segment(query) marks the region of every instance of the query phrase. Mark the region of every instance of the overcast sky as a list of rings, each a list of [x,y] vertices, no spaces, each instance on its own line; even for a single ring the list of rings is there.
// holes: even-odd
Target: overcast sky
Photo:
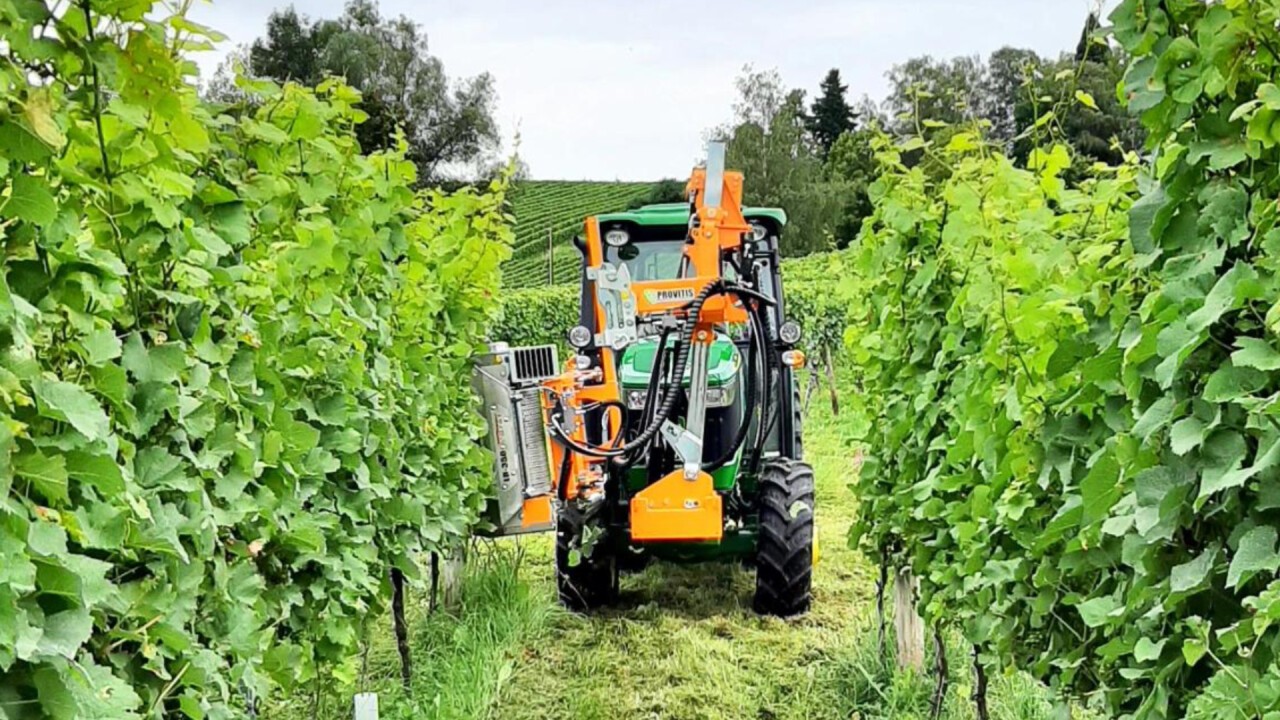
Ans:
[[[745,64],[778,69],[789,86],[806,88],[811,98],[829,67],[839,67],[853,102],[864,93],[880,100],[888,87],[884,75],[894,64],[925,53],[938,57],[984,54],[1011,43],[1049,56],[1075,47],[1087,13],[1099,0],[829,0],[778,2],[759,0],[453,0],[381,0],[383,15],[405,14],[425,27],[431,53],[441,58],[451,77],[491,72],[498,91],[497,114],[508,153],[518,132],[522,156],[537,179],[649,180],[685,176],[701,150],[705,130],[729,120],[734,97],[733,81]],[[196,4],[191,17],[228,35],[228,45],[248,43],[261,34],[271,9],[291,4],[285,0],[219,0]],[[336,17],[345,0],[300,0],[292,5],[310,17]],[[197,58],[207,76],[225,54],[225,50]]]

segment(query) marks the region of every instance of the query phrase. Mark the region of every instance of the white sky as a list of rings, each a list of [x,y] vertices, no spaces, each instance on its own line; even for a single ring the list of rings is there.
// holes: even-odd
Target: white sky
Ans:
[[[1100,0],[819,0],[782,2],[761,0],[486,0],[380,0],[383,16],[406,15],[426,28],[430,52],[441,58],[451,78],[491,72],[498,92],[497,114],[509,152],[518,132],[521,155],[537,179],[651,180],[684,176],[700,154],[705,131],[728,120],[735,97],[733,82],[744,64],[778,69],[789,86],[807,89],[811,99],[828,68],[839,67],[853,102],[864,93],[879,101],[888,89],[885,74],[892,65],[925,53],[938,57],[988,53],[1005,45],[1028,47],[1046,56],[1074,48],[1088,11]],[[271,9],[290,5],[287,0],[220,0],[195,4],[191,17],[228,35],[228,46],[247,43],[262,34]],[[311,17],[337,17],[344,0],[300,0],[291,4]],[[196,58],[208,76],[227,50]]]

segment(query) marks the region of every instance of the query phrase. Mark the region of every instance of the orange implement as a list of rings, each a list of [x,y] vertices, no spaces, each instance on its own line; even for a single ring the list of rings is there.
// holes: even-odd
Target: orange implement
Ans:
[[[531,532],[550,529],[554,527],[554,520],[550,495],[542,495],[525,499],[523,504],[522,521],[522,530]]]
[[[638,542],[653,541],[720,541],[723,533],[722,501],[714,488],[711,475],[701,471],[694,480],[686,480],[682,470],[676,470],[638,493],[630,502],[631,532],[632,539]]]

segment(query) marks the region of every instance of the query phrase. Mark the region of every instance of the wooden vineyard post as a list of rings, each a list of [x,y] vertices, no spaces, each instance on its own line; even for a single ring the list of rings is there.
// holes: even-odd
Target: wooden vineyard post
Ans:
[[[443,578],[443,605],[448,608],[455,608],[461,604],[462,584],[465,568],[466,550],[465,546],[457,546],[449,551],[444,559]]]
[[[896,575],[894,585],[894,618],[897,648],[897,662],[899,669],[909,669],[922,673],[924,665],[924,634],[923,623],[916,609],[915,601],[917,581],[910,569],[902,568]]]
[[[554,273],[554,258],[553,235],[551,227],[547,228],[547,246],[548,268],[548,285],[554,286],[555,282]]]

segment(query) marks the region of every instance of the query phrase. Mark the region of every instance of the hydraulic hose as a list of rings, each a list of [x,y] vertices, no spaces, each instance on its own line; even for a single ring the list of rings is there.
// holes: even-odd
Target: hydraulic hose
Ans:
[[[763,365],[767,351],[764,341],[763,328],[765,324],[760,315],[762,309],[758,306],[750,309],[750,322],[752,333],[751,351],[748,360],[748,374],[744,404],[745,411],[731,444],[718,458],[703,465],[705,471],[712,472],[719,469],[732,461],[744,443],[749,432],[752,417],[755,412],[757,399],[765,390],[762,386],[765,382]],[[760,422],[764,422],[763,415]]]
[[[771,401],[775,395],[775,390],[780,391],[779,383],[782,373],[779,359],[771,352],[765,352],[765,374],[764,383],[765,391],[760,410],[760,422],[757,427],[757,435],[753,445],[753,452],[750,461],[749,471],[754,474],[759,469],[762,451],[772,429],[776,415]],[[770,348],[774,347],[773,338],[768,335],[769,327],[767,321],[762,316],[761,321],[766,347]]]
[[[671,328],[664,328],[661,333],[654,356],[651,375],[646,390],[645,400],[640,417],[640,422],[648,424],[651,418],[665,372],[665,364],[669,350],[667,346],[671,333]],[[648,448],[640,448],[632,454],[622,458],[616,458],[615,462],[624,467],[629,467],[639,460],[646,452]]]
[[[585,446],[572,440],[555,419],[548,425],[552,437],[564,447],[589,457],[606,458],[622,457],[645,445],[656,436],[672,411],[680,393],[670,391],[664,399],[650,424],[634,439],[618,447],[610,448],[594,448]],[[689,321],[682,331],[680,345],[677,351],[673,374],[674,378],[682,378],[687,367],[695,326],[703,305],[711,296],[724,290],[724,281],[716,280],[708,284],[687,307]]]
[[[729,293],[737,296],[749,310],[753,329],[753,345],[757,348],[749,370],[752,376],[757,375],[757,363],[763,360],[764,378],[748,384],[745,415],[727,452],[712,462],[703,464],[704,469],[713,470],[724,466],[734,457],[746,439],[758,384],[768,385],[773,371],[767,335],[768,324],[762,316],[764,306],[773,304],[773,300],[767,296],[745,287],[730,285],[718,280],[708,284],[686,308],[689,320],[677,343],[673,377],[678,382],[686,370],[696,321],[705,302],[714,295]],[[650,422],[639,435],[622,445],[618,443],[622,436],[621,430],[609,448],[588,447],[572,440],[556,420],[550,423],[551,436],[564,447],[589,457],[612,458],[626,466],[638,459],[627,457],[649,444],[669,417],[678,400],[679,392],[669,392],[650,421],[649,414],[662,368],[656,366],[646,396],[645,410],[641,416]],[[766,420],[769,405],[767,388],[762,388],[761,425]],[[663,355],[668,334],[664,331],[654,365]],[[625,405],[612,400],[608,405],[623,407],[625,418]],[[765,432],[757,436],[757,446],[763,441]]]

